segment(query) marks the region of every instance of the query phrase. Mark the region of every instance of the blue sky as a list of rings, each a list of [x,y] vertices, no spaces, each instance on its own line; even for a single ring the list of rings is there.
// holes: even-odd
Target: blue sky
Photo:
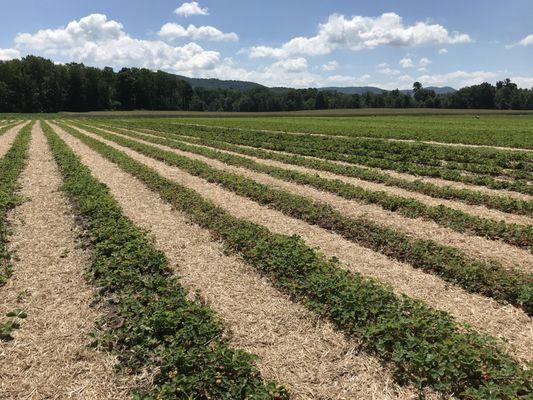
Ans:
[[[98,0],[84,1],[62,0],[26,0],[15,2],[2,1],[3,18],[0,27],[0,59],[9,59],[31,54],[41,55],[57,62],[77,61],[96,66],[133,66],[164,70],[189,76],[250,80],[272,86],[287,86],[291,87],[373,85],[389,89],[410,87],[416,79],[427,85],[459,87],[484,81],[492,82],[509,77],[523,87],[533,87],[533,0],[450,0],[446,1],[394,0],[363,1],[273,0],[266,1],[244,0],[202,0],[188,2],[163,0]]]

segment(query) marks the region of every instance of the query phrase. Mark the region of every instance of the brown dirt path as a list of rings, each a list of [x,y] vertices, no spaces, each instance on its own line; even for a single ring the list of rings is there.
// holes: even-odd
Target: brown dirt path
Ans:
[[[193,159],[202,161],[217,169],[235,173],[252,179],[261,183],[330,204],[345,215],[353,217],[366,217],[382,225],[405,233],[412,237],[424,239],[430,238],[441,244],[458,248],[477,258],[491,258],[497,260],[510,269],[515,268],[524,271],[533,273],[533,254],[526,250],[520,249],[500,241],[495,241],[472,235],[460,233],[448,228],[443,227],[432,221],[408,218],[396,213],[385,210],[376,205],[344,199],[339,196],[307,186],[281,180],[262,173],[258,173],[244,168],[226,165],[222,162],[192,153],[182,151],[165,146],[138,140],[140,142]],[[121,134],[114,134],[133,140],[137,140]],[[83,129],[83,133],[89,133]]]
[[[201,295],[215,311],[229,331],[232,345],[245,349],[259,356],[258,366],[265,377],[275,379],[288,387],[297,399],[416,399],[414,389],[399,387],[393,383],[390,371],[379,364],[378,359],[356,351],[357,344],[346,339],[326,322],[318,320],[316,316],[298,305],[276,290],[253,269],[236,257],[225,255],[221,243],[214,242],[207,231],[190,223],[184,215],[175,211],[140,182],[97,154],[79,141],[53,126],[60,135],[90,169],[94,176],[106,184],[129,218],[152,233],[156,240],[156,245],[166,253],[185,286],[192,290],[201,290]]]
[[[102,399],[117,400],[130,398],[131,379],[119,378],[114,371],[115,359],[109,355],[88,347],[91,341],[89,334],[100,314],[89,306],[94,297],[93,292],[84,280],[83,275],[90,256],[88,252],[79,248],[77,241],[78,229],[70,205],[58,190],[62,179],[38,124],[33,129],[29,161],[20,179],[22,195],[29,199],[11,212],[10,219],[14,230],[9,249],[17,251],[13,275],[1,290],[0,315],[16,308],[26,309],[28,317],[14,334],[14,341],[0,343],[0,399]]]
[[[90,135],[109,145],[124,152],[133,158],[157,170],[160,174],[195,190],[203,196],[236,216],[265,226],[273,232],[290,235],[296,234],[302,237],[310,246],[320,248],[326,255],[338,257],[345,268],[377,279],[392,286],[397,293],[404,293],[411,297],[421,299],[431,306],[448,312],[460,321],[468,323],[480,330],[509,342],[509,350],[522,360],[531,360],[532,355],[530,350],[533,345],[533,321],[521,310],[510,305],[502,305],[487,297],[469,293],[462,289],[444,281],[437,276],[425,273],[406,264],[395,261],[381,254],[357,245],[335,234],[297,219],[285,216],[280,212],[267,208],[199,178],[113,143],[102,139],[95,135]],[[61,137],[71,137],[67,133]]]

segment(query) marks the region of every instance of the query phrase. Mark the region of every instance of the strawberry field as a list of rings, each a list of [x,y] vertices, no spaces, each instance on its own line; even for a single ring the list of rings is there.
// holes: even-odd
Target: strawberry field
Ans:
[[[183,399],[530,399],[533,394],[532,358],[533,338],[533,138],[529,116],[485,116],[475,121],[466,116],[403,116],[316,118],[110,118],[65,116],[41,119],[4,117],[0,123],[0,398],[24,399],[34,382],[53,382],[55,393],[35,392],[42,398],[67,398],[73,387],[85,387],[84,398]]]

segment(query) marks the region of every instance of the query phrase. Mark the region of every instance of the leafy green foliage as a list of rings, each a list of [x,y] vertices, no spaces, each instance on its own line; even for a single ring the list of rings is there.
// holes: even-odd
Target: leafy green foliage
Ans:
[[[7,319],[0,323],[0,341],[10,341],[14,339],[12,335],[13,332],[21,327],[19,320],[27,319],[27,312],[21,309],[16,309],[11,311],[6,314]]]
[[[202,138],[215,138],[229,143],[285,152],[324,159],[362,165],[375,168],[390,170],[422,176],[426,176],[489,187],[495,189],[506,189],[528,194],[533,194],[533,187],[529,185],[526,179],[501,179],[488,175],[469,173],[448,167],[449,161],[443,160],[442,165],[436,166],[426,165],[415,162],[411,159],[399,160],[384,157],[382,153],[373,157],[367,154],[372,154],[372,148],[382,146],[394,155],[398,153],[414,154],[418,151],[422,151],[417,143],[402,143],[373,140],[377,143],[368,142],[361,139],[343,138],[312,135],[297,135],[280,132],[263,132],[259,135],[257,131],[231,129],[229,128],[194,127],[150,121],[143,121],[142,125],[159,131],[174,132]],[[529,155],[523,156],[521,152],[509,152],[504,155],[496,158],[505,160],[509,158],[516,161],[515,166],[523,169],[527,177],[531,178],[531,159]],[[441,145],[424,145],[431,148],[423,158],[432,160],[441,150]],[[485,149],[469,149],[470,153],[465,154],[465,160],[476,157],[476,154],[485,152]],[[478,155],[484,163],[492,162],[493,155],[490,151],[487,155]],[[454,149],[443,154],[450,154],[462,151]],[[136,127],[137,124],[122,123],[126,126]],[[413,150],[406,149],[407,146],[412,146]]]
[[[192,88],[188,83],[174,75],[161,71],[156,72],[145,68],[122,68],[118,73],[109,67],[101,69],[73,62],[59,65],[48,59],[29,55],[19,60],[0,61],[0,112],[29,113],[72,111],[78,112],[113,109],[157,109],[166,110],[187,109],[192,96]]]
[[[157,172],[123,153],[99,141],[69,129],[70,133],[121,168],[139,179],[177,209],[186,213],[192,221],[210,230],[215,237],[223,240],[229,250],[239,254],[250,264],[269,277],[273,284],[320,315],[328,318],[339,328],[351,336],[360,338],[365,348],[394,366],[397,379],[401,382],[411,382],[420,387],[428,386],[447,394],[453,394],[463,399],[526,399],[532,393],[531,373],[524,370],[498,347],[494,339],[477,333],[467,326],[457,324],[448,314],[431,309],[421,302],[395,295],[392,290],[376,281],[342,269],[334,260],[328,260],[305,244],[300,237],[273,234],[264,227],[235,217],[201,197],[198,193],[161,176]]]
[[[506,269],[497,262],[472,259],[455,248],[441,245],[431,240],[415,239],[389,228],[383,227],[362,217],[354,218],[347,217],[326,203],[315,202],[309,198],[261,184],[251,179],[235,174],[215,169],[203,162],[186,157],[132,140],[98,131],[98,134],[105,138],[176,167],[207,180],[218,184],[231,191],[278,210],[285,214],[338,233],[347,239],[428,272],[434,273],[451,282],[459,285],[469,291],[489,296],[501,301],[507,301],[522,308],[529,314],[533,313],[533,279],[532,275]],[[62,125],[67,131],[81,138],[86,138],[73,128]]]
[[[217,118],[198,116],[191,118],[180,118],[170,122],[190,123],[217,126],[236,127],[252,130],[264,129],[291,132],[317,133],[353,137],[367,137],[393,139],[434,141],[442,143],[459,143],[477,145],[499,146],[532,149],[533,115],[495,115],[478,110],[474,111],[480,118],[472,118],[472,111],[450,115],[434,110],[407,110],[402,116],[402,110],[373,110],[352,110],[354,116],[350,116],[349,111],[344,115],[341,113],[316,117],[308,115],[296,116],[280,116],[274,117],[257,115],[253,118],[236,116],[232,119],[221,115]],[[357,116],[358,111],[363,115]]]
[[[263,159],[279,161],[284,163],[306,167],[320,171],[325,171],[345,176],[358,178],[364,180],[383,184],[387,186],[396,187],[438,198],[453,200],[458,200],[471,205],[482,205],[505,212],[533,216],[533,201],[518,199],[512,197],[492,195],[487,193],[469,189],[460,189],[449,186],[441,186],[419,180],[413,181],[393,176],[384,172],[352,165],[340,164],[325,160],[294,155],[241,146],[211,139],[171,134],[159,131],[150,131],[150,135],[156,135],[166,138],[233,152]],[[115,122],[112,127],[116,131],[127,134],[133,131],[117,127],[118,122]],[[100,122],[99,125],[109,129],[108,122]]]
[[[526,249],[533,250],[533,226],[514,224],[473,216],[464,212],[445,206],[429,206],[418,200],[395,195],[391,195],[383,191],[368,190],[336,179],[329,179],[293,170],[266,165],[247,158],[187,144],[163,137],[159,138],[130,132],[123,132],[123,134],[138,139],[175,148],[218,160],[230,165],[244,167],[257,172],[264,173],[283,180],[311,186],[320,190],[324,190],[350,200],[357,200],[372,204],[376,204],[387,210],[399,213],[410,218],[423,218],[460,232],[464,232],[485,237],[494,240],[501,240],[512,245]],[[87,127],[95,133],[106,133],[93,127]]]
[[[90,172],[48,125],[44,124],[44,130],[64,177],[63,189],[73,201],[84,220],[93,249],[93,260],[89,273],[110,309],[109,314],[101,324],[100,343],[118,354],[122,370],[138,372],[146,368],[157,371],[154,380],[154,388],[148,393],[139,393],[136,398],[151,399],[230,399],[279,400],[288,398],[286,390],[272,382],[264,382],[254,364],[254,357],[246,352],[230,348],[227,342],[221,338],[221,328],[212,311],[200,302],[188,300],[186,291],[181,285],[178,278],[172,275],[166,258],[163,253],[155,249],[149,238],[124,216],[119,206],[109,193],[107,187],[91,176]]]

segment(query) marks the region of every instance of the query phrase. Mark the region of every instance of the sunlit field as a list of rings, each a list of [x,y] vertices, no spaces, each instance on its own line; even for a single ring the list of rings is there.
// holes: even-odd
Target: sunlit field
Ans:
[[[169,117],[142,112],[131,114],[0,115],[0,283],[4,298],[0,305],[0,349],[9,349],[8,362],[20,369],[22,361],[13,347],[39,332],[50,342],[70,349],[73,335],[82,343],[91,331],[91,346],[80,348],[82,363],[89,363],[104,388],[116,398],[127,398],[133,389],[150,399],[184,398],[175,393],[195,393],[200,385],[213,398],[285,399],[290,398],[326,398],[330,390],[356,393],[353,381],[400,399],[456,397],[466,399],[526,399],[531,392],[531,316],[533,308],[533,116],[492,114],[363,116]],[[318,364],[332,380],[314,381],[312,372]],[[50,317],[57,324],[53,330],[38,331]],[[16,374],[6,379],[17,383],[25,380]],[[61,323],[65,310],[70,315],[68,324]],[[97,306],[78,308],[81,302]]]

